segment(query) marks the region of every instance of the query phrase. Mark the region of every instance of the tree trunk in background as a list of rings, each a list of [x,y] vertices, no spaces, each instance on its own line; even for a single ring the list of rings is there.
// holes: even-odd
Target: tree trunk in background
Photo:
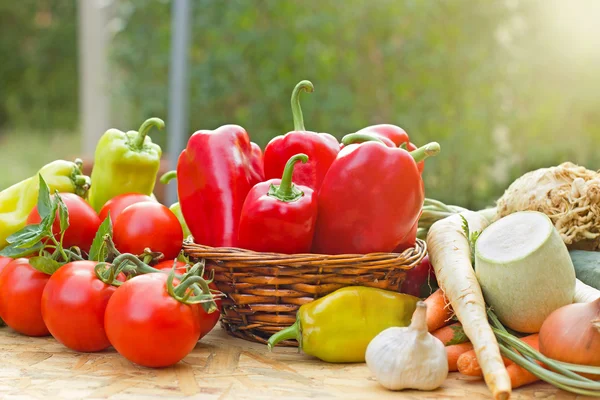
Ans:
[[[107,26],[109,19],[109,8],[106,1],[92,0],[79,0],[78,4],[79,10],[79,78],[80,102],[79,109],[82,134],[82,152],[87,159],[93,158],[95,146],[99,138],[110,126],[108,87],[109,63],[107,51],[109,38]]]

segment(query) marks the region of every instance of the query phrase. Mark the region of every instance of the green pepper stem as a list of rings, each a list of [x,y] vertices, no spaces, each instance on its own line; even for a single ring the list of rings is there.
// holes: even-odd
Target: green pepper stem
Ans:
[[[300,344],[301,342],[300,322],[297,320],[294,324],[289,327],[282,330],[272,335],[268,340],[267,344],[270,352],[274,346],[278,343],[284,340],[292,339],[296,339]]]
[[[134,140],[133,145],[136,149],[141,149],[143,146],[146,135],[147,137],[148,132],[152,127],[156,127],[162,130],[165,126],[164,120],[157,118],[150,118],[143,123],[139,129],[137,135]]]
[[[415,162],[419,162],[431,156],[434,156],[440,153],[441,149],[439,143],[435,142],[431,142],[409,153],[414,158]]]
[[[303,115],[301,108],[299,97],[301,90],[309,93],[314,91],[314,86],[309,80],[303,80],[297,84],[292,93],[291,100],[291,105],[293,117],[295,131],[304,131],[305,129]]]
[[[163,184],[167,184],[172,180],[177,178],[177,172],[176,170],[172,170],[167,172],[160,177],[160,182]]]
[[[287,202],[298,200],[304,193],[295,186],[292,180],[295,165],[299,161],[305,164],[308,160],[308,155],[300,153],[291,157],[287,162],[282,177],[280,185],[271,185],[268,194],[268,196],[274,197],[282,201]]]
[[[354,133],[346,135],[342,138],[342,143],[346,146],[355,143],[360,143],[370,141],[378,142],[385,145],[385,143],[380,139],[375,136],[365,133]]]

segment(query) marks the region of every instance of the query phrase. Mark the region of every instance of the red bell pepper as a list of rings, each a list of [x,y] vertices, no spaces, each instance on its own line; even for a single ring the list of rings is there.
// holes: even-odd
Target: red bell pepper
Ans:
[[[419,264],[406,272],[406,276],[400,287],[400,292],[422,298],[427,298],[438,288],[438,284],[436,278],[434,270],[427,255],[426,255]]]
[[[387,124],[379,124],[364,128],[356,132],[359,134],[367,134],[377,137],[389,147],[400,147],[404,148],[409,152],[418,149],[415,145],[409,141],[409,137],[404,129],[395,125]],[[401,245],[394,249],[393,252],[400,253],[409,248],[414,247],[416,243],[418,224],[418,219],[406,237],[402,240]],[[417,163],[418,168],[421,174],[424,169],[424,162],[423,160]]]
[[[182,213],[196,243],[216,247],[230,247],[236,245],[240,214],[246,195],[255,184],[262,181],[264,177],[253,161],[252,148],[248,134],[242,127],[235,125],[224,125],[213,131],[201,130],[194,133],[190,138],[186,148],[180,155],[177,166],[178,194]]]
[[[387,145],[390,147],[404,147],[409,151],[415,151],[417,148],[414,144],[410,142],[409,137],[405,130],[395,125],[387,124],[379,124],[364,128],[356,132],[357,133],[373,135],[380,139]],[[422,173],[424,168],[424,161],[421,161],[417,164],[421,173]]]
[[[433,142],[409,153],[401,148],[388,147],[379,139],[371,135],[354,133],[344,137],[343,142],[346,146],[340,153],[328,171],[318,195],[319,206],[312,251],[316,253],[329,254],[362,254],[374,252],[390,252],[401,246],[413,228],[419,217],[424,200],[424,193],[421,176],[416,163],[427,157],[438,153],[440,148],[438,143]]]
[[[333,136],[326,133],[317,133],[305,130],[303,118],[299,97],[301,91],[312,92],[314,88],[311,82],[305,80],[298,83],[292,93],[291,102],[295,131],[273,138],[267,145],[264,152],[264,166],[266,179],[273,179],[281,177],[287,162],[294,155],[300,153],[307,154],[310,160],[305,164],[299,165],[294,169],[293,181],[297,184],[307,186],[318,192],[324,177],[340,150],[339,141]]]
[[[252,154],[252,162],[253,168],[255,171],[259,171],[260,175],[264,177],[264,175],[263,152],[259,145],[253,142],[251,142]]]
[[[274,252],[287,254],[306,253],[310,251],[316,222],[318,205],[316,195],[311,188],[301,185],[296,185],[291,181],[295,165],[298,161],[307,162],[309,158],[304,154],[297,154],[288,160],[281,179],[274,179],[259,183],[252,188],[244,203],[241,216],[239,230],[239,246],[246,249],[265,252]]]

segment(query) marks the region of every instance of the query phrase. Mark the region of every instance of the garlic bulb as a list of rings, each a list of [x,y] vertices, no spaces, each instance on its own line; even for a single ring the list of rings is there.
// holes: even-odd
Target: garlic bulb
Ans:
[[[426,322],[426,315],[427,305],[419,300],[409,327],[394,327],[386,329],[374,338],[369,344],[366,351],[366,364],[381,385],[391,390],[413,389],[424,390],[434,390],[442,384],[448,375],[448,364],[446,351],[442,342],[428,333]]]

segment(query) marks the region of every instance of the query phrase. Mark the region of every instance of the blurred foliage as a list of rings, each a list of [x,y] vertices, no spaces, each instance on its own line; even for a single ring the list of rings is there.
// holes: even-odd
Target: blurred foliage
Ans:
[[[53,128],[74,129],[77,123],[78,89],[77,66],[77,44],[76,37],[77,23],[76,0],[0,0],[0,75],[2,82],[0,89],[0,128],[7,129],[7,126],[26,128]]]
[[[81,136],[69,131],[46,130],[42,131],[23,130],[19,129],[6,132],[0,137],[0,172],[0,191],[35,174],[45,165],[57,159],[72,160],[78,157],[78,153],[81,147]]]
[[[440,142],[443,153],[427,162],[425,177],[427,196],[476,209],[490,204],[518,176],[526,171],[568,160],[600,170],[600,96],[596,93],[600,83],[600,31],[582,29],[596,25],[600,9],[585,1],[535,0],[474,1],[470,0],[376,0],[368,2],[357,0],[259,0],[196,0],[192,2],[192,45],[189,56],[190,130],[213,129],[228,122],[243,125],[258,144],[265,145],[271,137],[293,129],[289,98],[294,85],[303,78],[313,81],[316,91],[301,97],[307,129],[331,133],[338,137],[374,123],[391,123],[404,127],[417,145],[434,140]],[[0,64],[0,72],[11,80],[10,102],[3,92],[0,107],[10,122],[19,125],[32,119],[67,127],[76,125],[76,76],[72,68],[75,63],[75,34],[73,0],[22,1],[18,4],[0,0],[1,54],[18,53],[16,66],[7,73]],[[168,126],[168,80],[171,34],[171,0],[114,0],[111,89],[114,126],[134,130],[147,116],[165,117]],[[51,9],[59,26],[41,28],[34,24],[38,8]],[[27,36],[40,54],[27,53],[19,41]],[[152,137],[163,145],[167,142],[162,133]],[[571,6],[578,14],[565,14]],[[40,117],[40,108],[49,116]]]
[[[600,153],[593,146],[600,136],[600,97],[596,96],[600,75],[595,73],[600,65],[596,51],[593,57],[575,53],[568,39],[558,49],[554,45],[557,38],[550,35],[557,17],[545,11],[557,5],[555,0],[476,2],[469,0],[438,1],[346,0],[341,8],[338,0],[298,1],[230,1],[205,0],[193,2],[193,28],[190,58],[190,131],[215,128],[221,124],[236,123],[245,127],[253,139],[264,146],[272,136],[292,130],[289,96],[293,87],[301,79],[311,79],[317,90],[301,97],[307,129],[331,133],[339,137],[374,123],[392,123],[404,127],[418,145],[436,139],[442,146],[442,155],[428,161],[425,176],[428,196],[478,209],[494,201],[514,178],[529,170],[569,159],[595,169],[600,168]],[[151,115],[166,116],[171,2],[155,0],[119,0],[117,10],[121,30],[115,37],[113,54],[119,82],[113,86],[118,110],[125,110],[132,123]],[[579,61],[571,64],[569,56],[576,56]]]

